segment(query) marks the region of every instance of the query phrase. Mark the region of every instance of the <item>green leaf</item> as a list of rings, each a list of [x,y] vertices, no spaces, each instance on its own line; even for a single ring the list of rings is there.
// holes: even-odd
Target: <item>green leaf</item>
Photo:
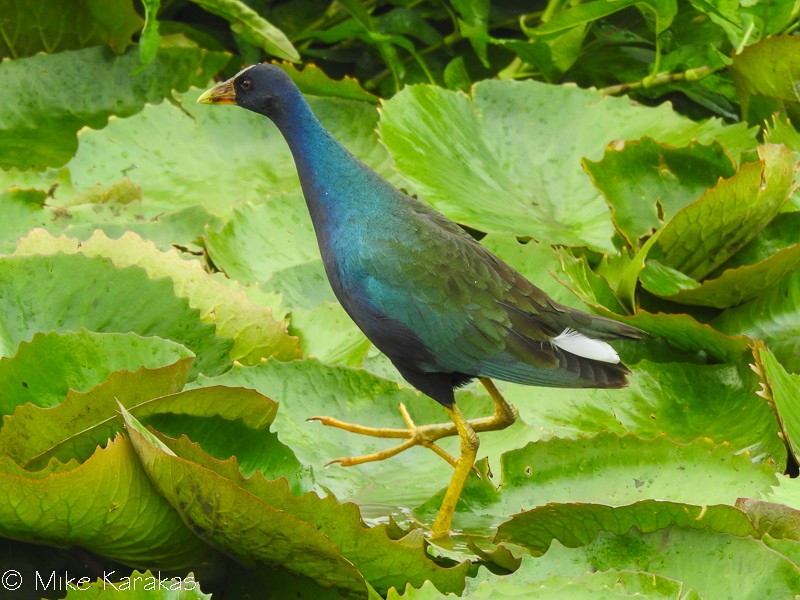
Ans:
[[[155,245],[132,233],[126,233],[117,240],[112,240],[99,230],[84,242],[65,237],[55,238],[43,230],[35,230],[21,242],[15,254],[79,253],[89,257],[108,258],[119,268],[134,266],[142,268],[152,280],[166,276],[172,280],[175,296],[187,299],[191,307],[199,310],[202,321],[215,325],[218,337],[234,340],[230,358],[250,365],[270,356],[286,360],[297,358],[299,354],[296,338],[288,335],[285,324],[274,319],[270,309],[253,304],[242,290],[235,291],[211,278],[198,261],[182,259],[173,248],[168,252],[160,252]]]
[[[158,51],[160,44],[161,37],[159,31],[158,13],[161,7],[161,0],[142,0],[145,16],[145,21],[139,39],[139,66],[134,74],[138,74],[152,62]]]
[[[0,205],[9,217],[0,226],[0,249],[11,253],[17,245],[17,240],[34,227],[44,228],[54,234],[63,233],[84,240],[89,238],[96,229],[101,229],[112,237],[120,237],[125,231],[133,231],[153,241],[162,249],[170,249],[173,245],[198,251],[200,247],[194,242],[201,237],[206,225],[217,225],[219,220],[199,206],[193,206],[179,211],[166,211],[146,217],[141,212],[141,189],[125,177],[108,186],[96,185],[74,196],[66,206],[54,206],[54,197],[66,188],[71,188],[71,183],[63,179],[63,169],[50,184],[48,192],[33,189],[21,190],[13,186],[6,192],[0,192]],[[46,187],[48,174],[42,173],[29,173],[24,176],[34,184]],[[22,175],[17,172],[0,172],[0,180],[4,176],[10,180]]]
[[[549,35],[567,30],[577,26],[589,23],[608,16],[629,7],[636,7],[647,16],[654,16],[656,25],[656,35],[660,35],[670,26],[678,10],[676,0],[620,0],[613,2],[599,0],[578,5],[562,12],[538,28],[528,30],[528,34],[543,35]]]
[[[756,123],[768,118],[779,109],[796,116],[799,108],[796,83],[800,76],[800,39],[792,35],[785,35],[766,38],[747,47],[741,52],[734,55],[730,67],[734,82],[742,102],[742,114],[748,121]],[[763,65],[771,65],[770,69],[764,69]]]
[[[100,445],[109,439],[113,439],[120,429],[120,425],[115,408],[118,399],[124,399],[134,406],[152,399],[179,391],[185,384],[192,362],[192,358],[183,358],[175,362],[152,368],[142,367],[134,371],[118,371],[113,373],[103,382],[85,392],[68,391],[60,403],[51,407],[42,407],[31,404],[20,405],[10,416],[5,418],[0,433],[0,454],[9,457],[28,470],[42,469],[53,455],[63,463],[71,459],[84,460]]]
[[[633,435],[620,436],[608,433],[601,433],[592,437],[581,437],[571,440],[557,438],[531,443],[521,449],[508,452],[502,456],[502,479],[498,494],[484,498],[482,505],[464,506],[477,515],[496,523],[501,516],[552,503],[585,502],[618,506],[653,498],[674,502],[702,505],[732,503],[742,495],[756,496],[769,490],[776,480],[775,470],[768,464],[754,465],[748,456],[738,454],[727,444],[716,445],[707,439],[699,439],[687,444],[680,444],[661,436],[651,439],[643,439]]]
[[[20,342],[31,339],[35,333],[50,331],[66,332],[83,328],[101,332],[135,332],[144,336],[158,336],[181,343],[197,356],[193,372],[219,373],[229,367],[231,341],[216,337],[213,326],[203,323],[197,310],[191,308],[185,299],[176,297],[171,281],[163,278],[152,281],[140,267],[115,268],[107,259],[73,255],[56,254],[51,256],[22,256],[0,257],[0,303],[4,306],[5,320],[0,331],[3,356],[14,355]]]
[[[732,598],[747,600],[759,600],[765,597],[792,597],[800,587],[800,571],[790,560],[773,550],[760,540],[704,529],[689,529],[671,527],[654,533],[642,534],[635,530],[620,534],[602,533],[589,544],[577,549],[567,549],[555,541],[544,556],[527,560],[528,577],[535,581],[554,575],[575,577],[590,572],[612,569],[649,573],[682,582],[683,598]],[[747,564],[747,578],[741,575],[742,564]]]
[[[67,465],[61,470],[42,477],[23,472],[6,458],[0,458],[0,535],[13,539],[59,546],[79,546],[106,557],[126,564],[166,570],[181,570],[220,561],[221,557],[196,538],[166,501],[153,489],[129,441],[119,436],[104,448],[99,448],[81,465]]]
[[[725,127],[713,120],[699,125],[675,114],[666,104],[654,109],[633,105],[625,99],[602,96],[593,91],[565,86],[550,86],[535,82],[484,81],[475,85],[472,96],[428,86],[409,86],[384,104],[379,129],[382,140],[392,154],[401,175],[429,202],[452,219],[484,232],[509,232],[547,242],[611,250],[612,231],[607,207],[580,168],[581,158],[598,159],[609,141],[639,137],[645,133],[664,144],[685,145],[694,137],[702,144],[718,138],[733,156],[753,145],[752,134],[741,126]]]
[[[205,541],[235,556],[239,562],[252,568],[260,563],[279,564],[288,569],[314,578],[325,587],[332,587],[344,597],[363,597],[366,587],[365,581],[357,569],[342,557],[331,540],[311,525],[262,501],[259,497],[248,493],[233,481],[204,466],[179,457],[136,421],[124,408],[120,406],[132,443],[153,485],[176,508],[182,519],[201,535]]]
[[[798,242],[798,231],[800,231],[800,211],[782,213],[776,216],[760,234],[752,240],[711,275],[713,277],[718,277],[726,270],[748,265],[753,265],[771,258],[785,249],[795,246]]]
[[[776,358],[774,354],[765,348],[763,344],[759,343],[754,351],[756,360],[755,367],[761,379],[763,388],[760,395],[772,402],[779,418],[783,434],[796,460],[800,455],[800,408],[797,403],[797,398],[800,398],[800,375],[788,373]]]
[[[297,194],[283,198],[275,198],[265,203],[255,205],[247,203],[237,206],[230,220],[221,228],[209,228],[206,234],[206,246],[212,261],[230,277],[244,283],[262,283],[266,289],[276,290],[277,284],[271,279],[278,273],[302,267],[311,269],[324,278],[324,270],[317,245],[316,238],[305,203]],[[262,259],[266,256],[270,257],[268,261]]]
[[[459,16],[458,22],[459,30],[464,38],[468,39],[474,51],[485,67],[489,69],[490,65],[487,57],[488,23],[490,8],[490,0],[454,0],[452,4]]]
[[[334,80],[327,76],[323,70],[314,64],[307,64],[301,69],[290,63],[280,63],[279,66],[286,71],[304,94],[319,97],[334,97],[366,102],[373,104],[379,104],[379,98],[363,89],[358,80],[349,76],[345,76],[340,80]]]
[[[121,173],[141,189],[142,202],[129,206],[129,220],[141,220],[143,216],[154,218],[164,213],[200,206],[213,215],[229,215],[234,207],[249,201],[258,203],[270,198],[299,193],[300,188],[293,160],[286,144],[275,127],[263,116],[234,108],[212,109],[194,102],[201,90],[194,89],[184,94],[176,94],[180,107],[167,103],[150,106],[130,118],[113,120],[102,130],[83,129],[78,153],[61,172],[50,171],[43,174],[0,173],[0,181],[46,189],[59,183],[49,204],[68,206],[97,185],[109,186],[119,183]],[[392,175],[386,151],[377,142],[374,128],[377,117],[377,108],[365,102],[335,98],[309,98],[312,107],[323,123],[355,154],[391,180],[398,180]],[[231,138],[238,139],[236,144],[230,145]]]
[[[739,498],[736,503],[736,507],[749,517],[759,536],[765,539],[769,536],[774,539],[800,540],[800,511],[785,505],[749,498]]]
[[[131,37],[142,27],[142,19],[138,16],[131,0],[115,0],[104,2],[93,0],[49,0],[45,7],[34,0],[5,3],[3,9],[3,34],[0,38],[0,58],[8,57],[18,59],[42,52],[53,54],[67,50],[76,50],[97,45],[107,45],[116,53],[122,53],[132,42]]]
[[[116,239],[128,232],[132,232],[155,243],[162,250],[167,251],[173,248],[187,249],[198,254],[202,249],[196,242],[202,238],[206,226],[213,227],[220,225],[220,219],[208,213],[203,207],[193,206],[180,210],[162,213],[152,218],[144,218],[140,215],[130,214],[136,211],[116,206],[106,207],[95,204],[82,204],[63,210],[55,209],[57,225],[52,221],[44,226],[54,234],[61,233],[73,238],[88,240],[98,228],[109,237]]]
[[[671,298],[685,291],[697,289],[701,286],[700,282],[684,274],[680,271],[664,264],[656,260],[646,260],[645,267],[640,274],[640,280],[644,289],[653,294],[662,297],[667,297]]]
[[[154,368],[193,356],[188,350],[179,344],[156,337],[145,338],[133,333],[99,333],[81,330],[74,332],[59,333],[55,332],[35,334],[30,342],[21,342],[15,356],[0,359],[0,387],[3,391],[0,401],[0,415],[11,413],[15,407],[27,403],[42,407],[52,407],[63,401],[68,391],[85,392],[106,379],[111,373],[121,370],[133,371],[140,367]],[[46,357],[47,369],[42,369],[43,357]]]
[[[338,303],[325,303],[312,310],[295,309],[292,313],[292,332],[299,336],[303,355],[328,363],[335,363],[360,367],[372,345]]]
[[[272,24],[243,2],[236,0],[191,0],[209,12],[225,19],[231,24],[231,30],[241,36],[244,40],[260,48],[270,55],[283,59],[295,62],[300,61],[300,55],[283,32]]]
[[[134,444],[156,486],[195,528],[208,540],[232,553],[247,564],[254,564],[256,560],[278,564],[313,578],[324,585],[334,587],[349,597],[357,595],[364,587],[364,577],[378,587],[386,586],[399,575],[422,581],[431,578],[458,591],[463,588],[466,565],[450,571],[438,567],[425,556],[422,539],[418,538],[416,548],[388,539],[383,527],[369,529],[361,521],[355,505],[338,505],[333,498],[321,499],[312,493],[299,498],[292,496],[284,480],[271,482],[258,475],[247,479],[242,478],[234,462],[219,463],[180,443],[174,445],[184,453],[191,453],[193,463],[159,444],[127,414],[124,415]],[[396,576],[387,565],[397,566]],[[381,557],[382,564],[375,564],[376,555]],[[213,495],[207,497],[205,491],[214,489]]]
[[[694,592],[682,593],[684,586],[679,582],[663,576],[640,571],[611,569],[603,571],[588,572],[571,576],[555,574],[543,579],[531,575],[529,567],[535,559],[525,557],[520,570],[501,579],[490,578],[475,587],[469,598],[517,598],[522,597],[546,600],[552,598],[571,600],[596,600],[600,598],[608,600],[637,597],[690,600],[701,600]]]
[[[0,210],[4,214],[4,218],[0,224],[0,252],[9,252],[14,250],[17,240],[21,237],[30,229],[37,226],[44,226],[50,221],[51,217],[44,209],[44,204],[47,197],[46,192],[40,190],[12,188],[6,191],[0,192]]]
[[[64,165],[75,153],[78,145],[76,132],[85,125],[97,130],[104,127],[111,115],[125,117],[140,111],[146,103],[159,102],[174,89],[185,90],[191,85],[203,85],[227,60],[227,55],[190,46],[165,46],[147,68],[135,77],[130,76],[138,63],[138,53],[134,47],[118,57],[105,48],[96,47],[53,54],[42,54],[3,63],[0,69],[0,104],[6,107],[0,119],[0,167],[25,169]],[[25,178],[6,173],[2,180],[20,184]],[[19,97],[36,97],[38,102],[19,102]],[[119,179],[120,170],[112,180]]]
[[[664,228],[650,257],[681,271],[696,280],[700,280],[723,263],[756,236],[780,211],[791,191],[796,170],[796,165],[790,149],[781,145],[766,145],[759,147],[760,161],[743,165],[737,174],[730,178],[722,180],[699,199],[680,210]]]
[[[215,458],[227,459],[235,455],[241,472],[248,476],[258,471],[267,478],[274,479],[282,477],[287,480],[292,493],[301,494],[311,490],[314,483],[310,473],[311,469],[300,464],[292,452],[278,440],[276,435],[269,430],[278,408],[277,403],[252,389],[213,386],[189,390],[147,401],[131,407],[130,412],[145,424],[166,435],[177,437],[185,435],[201,445],[204,451]]]
[[[685,304],[725,308],[731,307],[753,299],[788,275],[800,269],[800,242],[780,250],[768,258],[757,263],[723,271],[719,277],[705,280],[702,284],[673,290],[666,291],[662,288],[654,289],[652,282],[646,279],[643,272],[642,283],[647,290],[671,301]],[[649,266],[657,261],[648,261]]]
[[[795,272],[767,290],[755,299],[740,306],[728,309],[711,322],[714,327],[727,334],[744,334],[754,339],[761,339],[789,371],[800,372],[800,272]]]
[[[685,443],[703,437],[718,443],[729,443],[733,452],[747,452],[753,461],[771,463],[773,467],[782,469],[786,459],[786,448],[780,437],[780,428],[773,411],[765,400],[757,396],[759,382],[748,366],[752,359],[749,353],[733,364],[691,364],[687,362],[660,363],[643,360],[634,365],[630,386],[621,390],[575,390],[534,388],[508,385],[502,389],[507,399],[518,407],[522,419],[535,430],[570,437],[580,434],[596,434],[605,431],[649,437],[665,434],[674,440]]]
[[[744,513],[732,506],[720,505],[703,506],[648,499],[628,505],[615,507],[597,504],[550,504],[512,516],[511,520],[500,525],[494,541],[504,541],[524,546],[536,554],[544,554],[554,539],[566,547],[575,548],[589,544],[603,531],[622,535],[633,529],[641,533],[650,533],[671,527],[679,527],[685,529],[710,529],[743,537],[757,533],[754,526]]]
[[[670,220],[682,208],[715,184],[719,177],[732,177],[735,172],[735,165],[723,147],[716,141],[707,146],[694,142],[682,148],[672,148],[647,137],[641,139],[608,146],[601,161],[583,160],[583,166],[610,206],[615,227],[631,248],[638,248],[640,239]]]
[[[681,314],[650,313],[640,309],[632,316],[625,318],[626,322],[648,332],[652,339],[664,341],[670,349],[693,355],[703,360],[710,359],[721,362],[740,362],[743,354],[749,352],[750,340],[743,336],[734,336],[725,334],[707,324],[699,322],[689,315]],[[624,311],[606,279],[591,270],[585,257],[577,259],[562,252],[563,271],[568,278],[574,292],[589,306],[602,315],[617,318]]]

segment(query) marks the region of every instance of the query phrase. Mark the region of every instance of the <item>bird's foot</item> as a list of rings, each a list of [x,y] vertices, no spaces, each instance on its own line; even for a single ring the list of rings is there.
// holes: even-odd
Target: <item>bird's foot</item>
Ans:
[[[437,424],[418,426],[413,421],[404,404],[400,403],[399,408],[401,415],[407,426],[406,429],[372,427],[349,423],[330,417],[313,416],[306,420],[311,421],[318,421],[324,425],[334,427],[358,434],[381,438],[396,439],[404,439],[401,443],[391,448],[366,455],[334,459],[325,465],[338,464],[345,466],[350,466],[387,459],[415,446],[422,446],[430,449],[454,467],[458,465],[458,459],[435,444],[438,439],[459,434],[453,423]]]

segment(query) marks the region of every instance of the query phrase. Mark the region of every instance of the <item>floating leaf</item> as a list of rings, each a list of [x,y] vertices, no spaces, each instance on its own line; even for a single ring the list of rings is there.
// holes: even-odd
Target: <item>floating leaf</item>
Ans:
[[[324,585],[336,588],[348,597],[357,595],[364,587],[364,577],[379,588],[396,578],[385,564],[402,564],[402,577],[410,576],[412,570],[420,573],[412,578],[421,581],[432,578],[442,586],[454,586],[456,591],[462,590],[466,565],[450,571],[438,567],[425,556],[421,538],[416,549],[389,539],[382,528],[369,529],[361,521],[355,505],[338,505],[333,498],[321,499],[312,493],[299,498],[291,495],[284,480],[269,482],[258,475],[246,480],[241,477],[235,463],[219,463],[193,450],[191,462],[162,445],[125,414],[135,446],[156,486],[204,538],[234,554],[247,564],[261,561],[280,564],[286,568],[312,577]],[[204,490],[213,490],[213,496],[206,497]],[[379,555],[383,566],[374,562]],[[175,486],[175,477],[181,481],[181,485]]]
[[[202,90],[195,89],[175,96],[181,107],[168,103],[146,106],[137,114],[125,119],[113,119],[101,130],[84,129],[80,135],[80,146],[76,155],[62,170],[39,173],[0,172],[0,181],[47,190],[57,183],[51,205],[69,206],[98,185],[113,186],[124,175],[141,190],[142,202],[130,207],[138,221],[143,217],[152,219],[163,213],[200,206],[213,215],[229,215],[234,206],[289,194],[299,195],[300,187],[293,161],[287,145],[274,126],[263,116],[233,108],[213,109],[195,102]],[[377,142],[374,129],[378,114],[376,108],[370,103],[338,98],[311,98],[312,108],[325,126],[353,152],[385,176],[395,180],[387,153]]]
[[[179,344],[160,338],[145,338],[133,333],[99,333],[81,330],[76,332],[56,333],[36,333],[29,342],[22,342],[14,356],[0,359],[0,415],[11,413],[15,407],[27,403],[42,407],[55,406],[64,400],[68,391],[85,392],[104,381],[112,372],[120,370],[134,371],[140,367],[155,368],[192,356],[191,352]]]
[[[33,477],[22,471],[7,459],[0,459],[0,534],[8,538],[60,546],[79,546],[128,565],[167,570],[180,570],[220,561],[221,557],[195,537],[168,503],[153,488],[130,443],[126,438],[118,437],[104,448],[100,448],[81,465],[67,465],[63,470],[51,473],[44,477]]]
[[[670,290],[655,288],[650,275],[644,275],[656,261],[648,261],[648,267],[642,274],[642,283],[647,290],[668,300],[682,304],[727,308],[753,299],[786,276],[800,269],[800,244],[795,244],[780,250],[773,255],[757,263],[723,271],[718,278],[704,280],[702,283]],[[689,279],[678,271],[672,271],[682,282]]]
[[[553,439],[531,443],[521,449],[508,452],[502,456],[502,478],[499,492],[478,502],[474,499],[461,507],[471,515],[471,522],[483,521],[481,530],[506,515],[552,503],[585,502],[620,506],[651,498],[699,505],[732,503],[743,494],[753,496],[767,491],[775,482],[774,469],[768,464],[754,465],[747,456],[736,455],[728,444],[715,445],[709,440],[700,439],[688,444],[678,444],[662,436],[650,440],[631,435],[620,436],[601,432],[596,436],[573,439]]]
[[[193,372],[219,373],[229,367],[231,341],[216,337],[213,326],[202,323],[198,311],[191,308],[186,300],[175,296],[171,281],[165,279],[151,280],[140,267],[115,268],[107,259],[73,255],[56,254],[51,256],[14,256],[0,257],[0,303],[4,306],[5,320],[0,335],[2,354],[9,357],[15,353],[20,342],[30,340],[37,332],[56,331],[62,332],[86,329],[103,332],[135,332],[144,336],[158,336],[178,342],[190,349],[197,357]]]
[[[693,141],[683,148],[672,148],[646,137],[640,140],[609,145],[600,161],[583,160],[583,165],[611,208],[615,227],[625,238],[630,248],[638,248],[640,239],[670,220],[684,206],[698,197],[708,188],[713,186],[719,177],[732,177],[735,172],[735,165],[718,141],[706,146]]]
[[[757,600],[764,598],[765,594],[777,597],[791,597],[800,587],[800,571],[789,559],[773,550],[761,540],[705,529],[688,529],[677,527],[670,528],[646,534],[633,530],[621,534],[601,533],[588,545],[575,549],[565,548],[555,541],[545,555],[525,561],[528,577],[534,581],[557,575],[564,577],[583,576],[586,572],[603,571],[611,569],[650,573],[683,583],[681,598],[730,598]],[[742,564],[748,564],[748,577],[741,576]]]
[[[78,148],[76,133],[83,125],[98,129],[106,125],[109,115],[129,116],[141,110],[147,102],[159,102],[174,89],[185,90],[191,85],[203,85],[227,60],[225,53],[211,52],[196,47],[175,45],[164,47],[148,67],[136,77],[130,76],[138,63],[138,54],[135,48],[115,57],[107,48],[96,47],[53,54],[42,54],[4,63],[0,69],[0,102],[5,108],[0,119],[0,167],[22,169],[64,165]],[[5,174],[2,180],[25,185],[13,175]],[[18,102],[19,97],[37,98],[35,102]],[[117,171],[115,182],[121,171]]]
[[[297,340],[286,333],[286,325],[273,319],[270,309],[254,305],[241,290],[237,292],[213,279],[202,267],[198,261],[182,259],[174,249],[167,252],[160,252],[155,245],[130,232],[115,240],[109,238],[101,231],[97,231],[87,240],[82,242],[66,237],[55,238],[43,230],[35,230],[22,241],[15,254],[79,253],[89,257],[109,258],[116,267],[138,266],[151,278],[170,277],[176,296],[187,299],[192,307],[201,310],[201,320],[215,325],[219,337],[232,339],[231,359],[251,364],[265,358],[291,359],[298,356]]]
[[[143,26],[131,0],[116,0],[100,4],[87,0],[51,0],[44,6],[28,1],[6,3],[3,12],[4,22],[14,27],[3,27],[4,34],[0,39],[0,58],[10,57],[16,59],[33,55],[39,52],[53,54],[67,50],[76,50],[98,45],[106,45],[117,53],[122,53],[132,42],[132,36]]]
[[[766,401],[758,396],[759,382],[748,366],[753,358],[748,351],[736,364],[693,364],[686,362],[652,362],[645,359],[634,364],[630,386],[621,390],[580,390],[535,388],[510,385],[502,389],[507,399],[518,407],[522,419],[537,430],[567,437],[611,431],[619,434],[632,433],[642,437],[650,437],[665,434],[674,440],[685,443],[703,437],[719,443],[729,443],[733,452],[747,452],[754,461],[771,463],[774,468],[782,469],[786,461],[786,447],[780,436],[780,427],[773,411]]]
[[[763,344],[759,342],[754,351],[756,362],[755,367],[760,377],[763,388],[761,395],[773,403],[782,427],[783,433],[788,442],[795,460],[800,456],[800,407],[797,400],[800,396],[800,375],[788,373],[776,358],[774,354],[765,348]]]
[[[746,164],[731,178],[722,180],[699,199],[680,210],[664,228],[650,257],[678,270],[698,281],[723,263],[756,236],[778,214],[788,198],[793,185],[796,165],[790,149],[781,145],[759,146],[760,161]]]
[[[498,528],[494,541],[505,541],[524,546],[536,554],[544,554],[554,539],[567,547],[575,548],[589,544],[603,531],[622,535],[633,529],[641,533],[650,533],[671,527],[678,527],[686,529],[710,529],[743,537],[757,534],[754,526],[744,513],[732,506],[722,505],[703,506],[648,499],[628,505],[615,507],[597,504],[551,504],[518,514]]]
[[[44,205],[47,195],[43,190],[12,188],[0,193],[0,210],[5,215],[0,225],[0,252],[9,252],[14,250],[17,240],[21,237],[30,229],[37,226],[43,226],[52,218],[44,209]]]
[[[680,146],[695,138],[703,144],[718,138],[733,156],[754,145],[752,134],[740,126],[726,127],[714,120],[699,125],[677,115],[666,104],[656,108],[632,106],[629,100],[602,96],[593,91],[565,86],[550,86],[535,82],[486,81],[474,85],[472,97],[430,86],[409,86],[383,105],[379,129],[382,140],[390,151],[401,174],[428,201],[451,218],[484,232],[510,232],[548,242],[611,250],[611,229],[607,207],[580,168],[581,158],[597,160],[610,140],[636,138],[646,134],[662,143]],[[581,131],[581,136],[564,136],[567,131]]]
[[[602,571],[588,572],[571,576],[555,574],[539,580],[529,567],[535,559],[526,556],[520,569],[511,575],[501,578],[488,578],[474,589],[468,598],[505,598],[495,593],[506,594],[509,599],[521,597],[545,600],[556,598],[567,600],[621,599],[641,596],[653,599],[688,600],[701,600],[694,592],[682,593],[684,587],[681,582],[661,575],[641,571],[610,569]]]
[[[740,306],[728,309],[712,321],[712,325],[721,331],[730,334],[745,334],[754,339],[761,339],[789,371],[800,372],[800,271],[789,275],[754,299]]]
[[[119,399],[124,399],[134,405],[179,391],[185,384],[192,362],[191,358],[185,358],[170,364],[149,369],[143,368],[132,371],[118,371],[113,373],[103,382],[85,392],[68,392],[61,403],[52,407],[40,407],[30,404],[20,405],[11,416],[5,417],[0,435],[0,455],[7,456],[28,470],[42,469],[53,455],[63,463],[71,459],[84,460],[101,444],[109,439],[113,439],[121,428],[115,406]]]
[[[303,354],[327,363],[334,363],[360,367],[372,345],[369,341],[348,316],[340,304],[327,303],[311,310],[295,309],[292,313],[292,332],[300,337]]]
[[[245,283],[260,283],[267,290],[285,292],[292,290],[281,285],[291,273],[302,272],[301,279],[309,278],[313,284],[329,289],[313,229],[305,203],[301,197],[293,195],[285,198],[275,198],[263,204],[243,204],[235,208],[232,218],[221,228],[208,230],[206,234],[208,252],[215,265],[230,277]],[[329,298],[334,299],[331,291]]]

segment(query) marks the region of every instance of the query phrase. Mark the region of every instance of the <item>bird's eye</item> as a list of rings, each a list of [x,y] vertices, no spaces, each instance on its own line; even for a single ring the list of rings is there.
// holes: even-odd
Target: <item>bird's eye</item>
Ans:
[[[249,79],[243,79],[240,85],[242,90],[247,91],[249,91],[252,87],[252,81]]]

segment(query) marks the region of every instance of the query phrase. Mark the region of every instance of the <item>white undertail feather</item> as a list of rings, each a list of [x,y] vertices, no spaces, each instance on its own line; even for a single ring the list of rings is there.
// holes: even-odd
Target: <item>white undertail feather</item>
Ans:
[[[620,362],[618,354],[608,343],[588,337],[572,329],[568,328],[551,340],[554,345],[565,351],[578,356],[603,362],[608,363],[616,364]]]

